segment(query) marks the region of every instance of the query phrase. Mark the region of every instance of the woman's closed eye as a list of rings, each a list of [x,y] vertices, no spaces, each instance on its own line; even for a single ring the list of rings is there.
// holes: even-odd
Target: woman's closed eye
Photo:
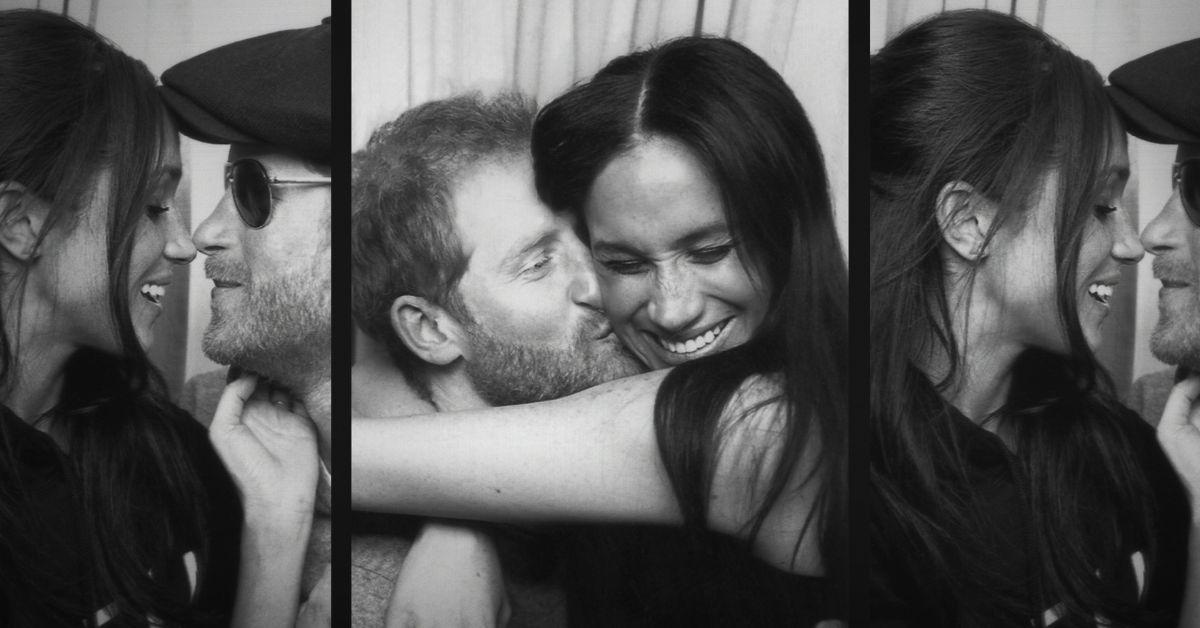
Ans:
[[[690,258],[695,262],[701,264],[713,264],[725,259],[734,248],[734,244],[729,244],[706,247],[694,250],[689,253]]]
[[[597,261],[604,269],[618,274],[627,275],[636,275],[645,272],[647,268],[647,264],[641,260],[635,259],[598,259]]]
[[[1110,205],[1108,204],[1099,203],[1099,204],[1094,205],[1093,209],[1097,217],[1104,218],[1116,212],[1118,208],[1115,204]]]
[[[147,215],[152,218],[158,217],[168,212],[171,208],[169,205],[147,204],[146,209]]]

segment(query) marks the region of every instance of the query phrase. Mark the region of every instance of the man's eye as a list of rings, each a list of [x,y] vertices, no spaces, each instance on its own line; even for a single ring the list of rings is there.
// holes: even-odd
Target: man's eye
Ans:
[[[533,263],[525,267],[522,271],[523,274],[528,273],[536,273],[544,271],[548,266],[552,260],[551,255],[542,255]]]
[[[600,260],[599,262],[604,269],[615,273],[625,275],[634,275],[639,274],[645,271],[645,263],[635,260]]]
[[[722,245],[695,250],[690,253],[692,260],[701,264],[711,264],[716,263],[726,258],[733,249],[733,245]]]

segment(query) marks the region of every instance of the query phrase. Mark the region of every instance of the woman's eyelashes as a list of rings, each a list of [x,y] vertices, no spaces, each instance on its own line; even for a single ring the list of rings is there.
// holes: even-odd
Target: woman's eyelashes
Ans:
[[[687,250],[683,253],[690,262],[702,265],[708,265],[715,264],[727,258],[736,247],[736,243],[730,242],[725,244],[705,246]],[[651,265],[647,260],[636,258],[596,258],[596,262],[603,268],[614,273],[625,275],[636,275],[648,271]]]
[[[168,212],[171,208],[169,205],[163,204],[161,205],[157,204],[147,204],[146,209],[147,215],[151,218],[156,218]]]
[[[625,275],[636,275],[642,273],[647,269],[647,265],[644,261],[633,259],[596,259],[601,267],[614,273]]]
[[[709,246],[694,250],[689,253],[690,258],[697,263],[702,264],[714,264],[726,258],[735,246],[733,243],[721,244],[723,245]]]

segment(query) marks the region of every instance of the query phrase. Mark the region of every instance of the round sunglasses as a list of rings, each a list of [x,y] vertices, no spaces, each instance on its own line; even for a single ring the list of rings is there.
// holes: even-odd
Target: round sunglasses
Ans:
[[[330,185],[331,177],[279,178],[270,176],[264,166],[258,160],[246,158],[225,164],[225,184],[227,190],[231,190],[235,206],[241,219],[247,227],[254,229],[262,228],[270,221],[273,211],[273,201],[270,186],[283,185]]]
[[[1200,227],[1200,157],[1183,160],[1173,165],[1172,174],[1173,184],[1179,195],[1180,200],[1187,216],[1196,227]]]

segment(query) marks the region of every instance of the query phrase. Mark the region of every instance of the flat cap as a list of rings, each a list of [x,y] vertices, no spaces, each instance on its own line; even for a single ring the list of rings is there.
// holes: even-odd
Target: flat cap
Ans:
[[[160,92],[169,109],[176,114],[184,135],[209,143],[260,143],[281,147],[322,163],[331,162],[331,21],[327,17],[319,26],[275,32],[221,46],[176,64],[163,74]]]
[[[1200,39],[1193,39],[1155,51],[1122,65],[1110,74],[1108,92],[1131,134],[1148,141],[1167,144],[1200,143]]]

